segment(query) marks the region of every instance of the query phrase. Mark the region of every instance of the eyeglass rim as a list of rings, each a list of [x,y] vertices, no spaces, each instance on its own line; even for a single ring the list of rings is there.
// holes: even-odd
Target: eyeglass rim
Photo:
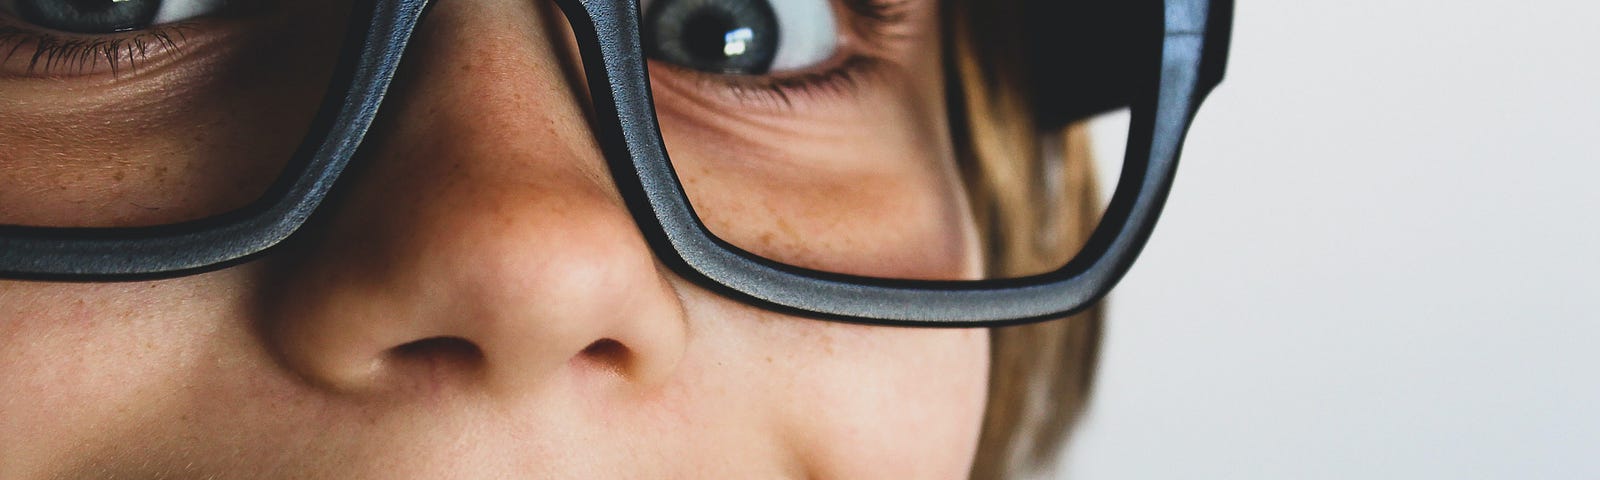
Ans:
[[[883,325],[953,327],[990,327],[1055,319],[1083,310],[1102,298],[1124,275],[1146,243],[1169,192],[1184,138],[1201,101],[1221,81],[1231,30],[1232,0],[1164,0],[1160,66],[1151,92],[1134,101],[1124,168],[1109,207],[1081,252],[1057,271],[1023,278],[964,281],[903,280],[846,275],[801,268],[757,256],[717,237],[700,222],[673,170],[660,135],[639,33],[637,0],[586,1],[556,0],[576,33],[597,115],[596,135],[624,200],[657,257],[681,276],[718,293],[768,309],[820,319]],[[264,199],[242,209],[198,221],[152,227],[124,228],[49,228],[0,225],[0,278],[81,281],[126,281],[197,274],[247,261],[291,237],[319,207],[359,146],[381,103],[415,26],[431,4],[430,0],[361,0],[352,16],[351,37],[334,76],[335,88],[318,115],[313,132]]]
[[[579,37],[585,63],[590,84],[600,118],[615,120],[600,127],[603,144],[628,151],[606,151],[618,183],[639,182],[623,187],[624,197],[659,257],[682,276],[727,295],[767,308],[810,317],[880,325],[965,327],[997,326],[1054,319],[1080,311],[1104,296],[1124,275],[1148,239],[1170,188],[1183,139],[1204,96],[1220,82],[1231,24],[1232,0],[1168,0],[1164,1],[1161,57],[1154,94],[1135,101],[1121,181],[1103,218],[1080,253],[1059,270],[1040,275],[1010,279],[967,281],[927,281],[862,277],[801,268],[763,258],[716,237],[698,219],[671,167],[657,127],[637,26],[637,7],[632,0],[579,3],[575,0],[558,0]]]
[[[343,51],[330,80],[330,89],[313,120],[309,133],[284,167],[283,172],[259,199],[234,211],[187,222],[142,227],[70,228],[0,225],[0,279],[93,282],[139,281],[185,276],[216,270],[248,261],[288,239],[313,215],[353,156],[377,113],[412,31],[430,0],[358,0],[353,7]]]

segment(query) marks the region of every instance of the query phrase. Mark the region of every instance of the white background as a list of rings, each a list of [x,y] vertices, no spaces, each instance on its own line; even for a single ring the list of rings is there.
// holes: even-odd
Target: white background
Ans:
[[[1140,261],[1113,295],[1096,396],[1057,477],[1084,479],[1600,479],[1600,215],[1600,2],[1545,0],[1359,0],[1326,2],[1245,0],[1238,5],[1230,74],[1196,121],[1167,211]],[[1117,137],[1115,119],[1096,126],[1097,140]],[[1101,158],[1121,153],[1114,145]]]

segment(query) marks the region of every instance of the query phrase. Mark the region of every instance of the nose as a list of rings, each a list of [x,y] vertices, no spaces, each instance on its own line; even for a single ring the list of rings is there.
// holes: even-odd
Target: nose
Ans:
[[[581,90],[575,88],[575,60],[551,32],[564,32],[547,1],[442,1],[419,26],[396,81],[352,171],[304,244],[285,256],[280,293],[273,301],[265,331],[286,365],[317,385],[340,390],[367,391],[422,381],[472,384],[503,392],[535,388],[562,374],[604,374],[630,385],[656,385],[670,377],[683,353],[687,337],[683,308],[612,184],[585,116]]]

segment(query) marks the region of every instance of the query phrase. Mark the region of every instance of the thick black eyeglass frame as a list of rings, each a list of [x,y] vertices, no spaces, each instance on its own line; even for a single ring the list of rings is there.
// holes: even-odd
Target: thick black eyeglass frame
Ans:
[[[1153,57],[1148,64],[1133,63],[1148,80],[1121,86],[1131,91],[1129,141],[1119,183],[1101,221],[1080,253],[1059,270],[1031,277],[980,281],[923,281],[860,277],[810,270],[774,262],[738,248],[712,235],[696,216],[672,168],[660,136],[640,37],[638,0],[555,0],[574,27],[596,112],[595,132],[621,195],[658,258],[682,276],[726,296],[782,312],[823,319],[882,325],[967,327],[998,326],[1059,318],[1085,309],[1104,296],[1125,273],[1149,237],[1169,191],[1184,138],[1201,101],[1222,79],[1231,28],[1232,0],[1147,0],[1162,24],[1151,40]],[[358,0],[345,50],[337,68],[330,93],[302,147],[263,198],[240,210],[198,221],[153,227],[123,228],[47,228],[0,225],[0,278],[71,281],[132,281],[200,273],[248,260],[290,237],[317,209],[360,145],[384,98],[413,30],[433,0]]]

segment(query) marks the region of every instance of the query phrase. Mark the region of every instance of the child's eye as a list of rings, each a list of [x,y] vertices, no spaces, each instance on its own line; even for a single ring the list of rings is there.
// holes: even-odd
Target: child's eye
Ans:
[[[43,28],[72,33],[97,34],[146,29],[152,25],[182,21],[216,12],[226,6],[230,0],[0,0],[0,9],[15,15],[24,21]]]
[[[754,75],[812,68],[832,58],[838,46],[838,27],[829,0],[786,0],[770,3],[766,0],[648,0],[644,2],[643,39],[650,56],[662,61],[712,73]]]

